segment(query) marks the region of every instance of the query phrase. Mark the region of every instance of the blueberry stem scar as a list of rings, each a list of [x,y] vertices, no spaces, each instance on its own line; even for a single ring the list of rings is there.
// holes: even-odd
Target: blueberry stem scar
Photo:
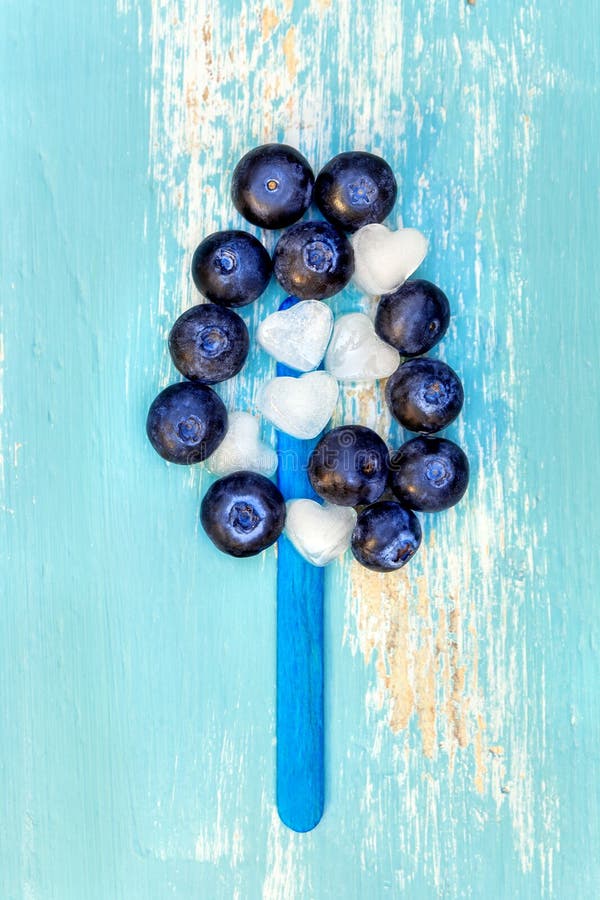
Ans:
[[[306,832],[314,828],[321,819],[324,806],[324,731],[323,626],[324,570],[310,564],[301,557],[284,534],[278,541],[277,582],[277,700],[276,704],[277,764],[276,788],[278,813],[285,825],[297,832]],[[277,471],[278,485],[285,498],[305,497],[317,499],[308,481],[306,470],[308,458],[316,442],[300,440],[278,431],[279,466]],[[281,364],[277,364],[277,376],[298,374]],[[284,301],[279,309],[293,305],[293,301]]]

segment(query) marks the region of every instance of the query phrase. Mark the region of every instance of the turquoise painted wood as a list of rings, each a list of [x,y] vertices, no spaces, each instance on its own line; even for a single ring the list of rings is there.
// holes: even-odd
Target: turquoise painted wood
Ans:
[[[296,832],[304,833],[314,828],[321,819],[325,802],[324,737],[324,570],[306,563],[284,534],[278,542],[277,563],[276,732],[276,799],[279,816],[285,824]],[[302,497],[317,499],[307,476],[307,463],[316,440],[301,441],[279,431],[276,436],[278,455],[277,483],[286,500]],[[276,376],[294,377],[299,374],[279,362],[276,366]],[[279,310],[288,309],[297,302],[297,298],[288,297],[279,304]]]
[[[162,900],[168,898],[326,900],[398,897],[590,898],[600,891],[598,656],[599,518],[598,302],[600,21],[595,0],[517,3],[351,0],[116,0],[98,4],[4,0],[0,33],[0,289],[2,348],[0,575],[0,897],[7,900]],[[228,174],[245,149],[267,138],[296,143],[318,168],[338,149],[364,146],[385,155],[401,178],[398,217],[428,233],[432,248],[420,272],[441,284],[450,297],[454,322],[439,352],[463,375],[468,400],[460,422],[448,431],[466,447],[473,464],[473,485],[461,509],[425,523],[425,544],[406,575],[390,581],[363,576],[347,559],[326,572],[325,676],[327,807],[317,830],[293,834],[278,819],[275,799],[276,553],[235,563],[215,551],[198,526],[198,508],[209,474],[164,465],[144,439],[145,412],[156,391],[174,378],[165,338],[176,315],[195,300],[188,273],[193,246],[210,230],[243,224],[228,202]],[[363,420],[389,433],[380,391],[348,390],[335,421]],[[253,408],[258,386],[275,368],[258,350],[247,373],[221,391],[230,408]],[[244,315],[251,328],[280,300],[275,289]],[[334,302],[334,311],[369,306],[351,290]]]

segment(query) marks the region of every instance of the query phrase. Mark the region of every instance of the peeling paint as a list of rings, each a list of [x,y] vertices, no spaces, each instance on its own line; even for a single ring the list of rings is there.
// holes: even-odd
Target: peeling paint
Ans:
[[[3,35],[3,230],[0,305],[1,356],[0,685],[3,735],[0,897],[180,897],[348,900],[387,897],[595,897],[600,883],[600,860],[583,850],[598,845],[599,642],[596,472],[600,465],[597,340],[600,330],[597,179],[599,58],[595,0],[545,5],[404,0],[116,0],[111,4],[11,3]],[[447,433],[467,447],[474,470],[466,502],[444,516],[424,517],[424,548],[401,576],[371,579],[345,559],[327,569],[327,800],[320,828],[307,835],[291,834],[276,817],[274,775],[275,550],[235,564],[212,549],[197,519],[205,472],[164,465],[144,440],[144,414],[158,388],[176,378],[164,340],[177,313],[199,299],[188,278],[193,247],[210,229],[245,226],[230,203],[228,174],[241,154],[264,139],[295,143],[317,168],[340,149],[367,147],[389,159],[401,182],[392,224],[414,225],[428,235],[432,248],[419,274],[439,283],[449,295],[454,319],[437,353],[458,367],[467,387],[466,411]],[[385,413],[380,385],[347,389],[335,422],[364,419],[397,445],[404,435]],[[257,389],[274,365],[258,350],[242,376],[218,389],[230,407],[253,409]],[[251,328],[282,299],[275,287],[242,314]],[[371,305],[352,288],[330,301],[336,314]],[[287,61],[282,44],[292,28],[293,52]]]
[[[296,29],[292,25],[288,30],[283,41],[282,48],[286,64],[287,72],[290,79],[294,79],[297,75],[299,62],[296,50]]]
[[[336,571],[331,590],[348,595],[342,643],[363,657],[375,680],[366,690],[367,728],[376,728],[377,755],[396,742],[401,752],[397,764],[416,785],[414,803],[434,814],[436,798],[466,773],[475,797],[490,798],[499,812],[508,809],[523,871],[530,871],[535,853],[543,857],[546,882],[551,879],[552,851],[557,844],[557,818],[535,845],[532,834],[539,831],[539,805],[534,790],[530,740],[522,706],[514,703],[515,690],[525,679],[526,656],[511,650],[519,643],[523,583],[500,573],[514,538],[517,513],[514,490],[521,449],[514,422],[518,373],[515,344],[530,314],[519,273],[527,179],[536,138],[535,105],[514,44],[525,41],[517,30],[509,41],[495,42],[484,28],[480,41],[455,30],[438,39],[436,57],[462,117],[464,145],[471,153],[446,186],[437,185],[434,163],[438,139],[453,125],[444,105],[420,90],[432,51],[425,37],[431,26],[433,5],[420,8],[410,34],[404,35],[400,6],[394,28],[372,31],[368,51],[356,62],[354,41],[381,12],[322,0],[290,18],[292,6],[263,5],[258,13],[242,2],[240,16],[228,27],[225,53],[222,28],[202,3],[189,0],[180,5],[153,2],[153,86],[151,106],[153,174],[161,186],[159,205],[166,223],[159,266],[163,274],[178,266],[175,280],[163,278],[157,311],[165,324],[194,298],[187,274],[191,252],[201,235],[235,221],[227,201],[226,173],[238,154],[260,140],[282,139],[296,144],[319,165],[335,148],[335,140],[384,152],[414,185],[398,208],[395,221],[428,230],[432,207],[437,214],[429,276],[444,283],[452,257],[464,260],[464,283],[449,286],[455,321],[439,355],[451,362],[457,353],[456,328],[464,329],[462,363],[468,375],[481,372],[481,383],[471,384],[477,403],[492,405],[502,396],[503,423],[488,420],[485,436],[467,411],[457,426],[457,440],[469,446],[475,470],[466,508],[427,524],[425,545],[406,571],[396,576],[374,576],[353,563]],[[511,247],[500,245],[487,205],[497,173],[495,157],[499,139],[498,103],[509,91],[517,92],[527,110],[515,124],[518,149],[514,175],[521,198]],[[305,874],[294,852],[295,843],[273,818],[263,897],[293,896]],[[348,386],[333,423],[360,421],[400,440],[382,400],[384,385]],[[327,49],[332,61],[352,59],[352,96],[335,97],[312,75],[314,58],[325,51],[322,37],[328,30],[336,45]],[[498,271],[507,253],[511,260],[510,286],[515,299],[508,316],[502,360],[497,359],[497,309],[483,294],[498,290]],[[441,890],[440,843],[429,846],[437,861],[430,870],[416,819],[408,820],[402,838]],[[260,380],[269,371],[267,362],[225,389],[227,398],[239,409],[240,395],[251,403]],[[486,464],[504,442],[508,463]],[[345,306],[370,310],[368,300],[352,297]],[[365,822],[365,848],[378,824]],[[431,142],[431,158],[419,158],[419,146]],[[379,731],[371,713],[381,716],[390,737]],[[518,545],[522,550],[535,539],[521,532]],[[224,117],[235,124],[234,134],[223,133]],[[160,367],[163,381],[169,366],[166,351]],[[537,10],[523,12],[533,29]],[[396,884],[407,884],[414,875],[404,872]]]
[[[263,41],[268,40],[280,22],[280,18],[272,7],[267,6],[263,8],[261,24],[262,24],[262,37]]]

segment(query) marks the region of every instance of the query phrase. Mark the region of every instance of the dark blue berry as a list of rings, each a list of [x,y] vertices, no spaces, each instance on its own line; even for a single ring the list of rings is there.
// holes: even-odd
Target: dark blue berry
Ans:
[[[377,309],[375,319],[375,329],[379,337],[397,349],[402,356],[416,356],[427,352],[440,341],[446,332],[450,321],[450,307],[446,295],[433,283],[423,280],[407,281],[394,292],[381,297]]]
[[[469,479],[469,464],[466,456],[462,449],[452,441],[442,438],[417,437],[406,442],[393,457],[390,464],[390,479],[392,490],[402,504],[413,509],[425,512],[434,512],[447,509],[455,505],[463,496],[467,488]]]
[[[214,303],[228,307],[241,307],[250,303],[263,293],[271,277],[272,265],[268,252],[254,236],[246,232],[232,230],[213,233],[201,242],[194,254],[191,267],[193,280],[200,293]]]
[[[323,499],[337,505],[350,506],[372,503],[380,497],[386,487],[389,455],[386,444],[375,432],[365,426],[355,425],[346,425],[332,429],[319,440],[309,459],[308,466],[309,479],[313,488]]]
[[[397,182],[390,166],[382,158],[367,152],[359,151],[343,152],[334,157],[322,168],[317,177],[314,189],[314,200],[325,218],[345,231],[354,232],[366,224],[382,222],[391,212],[397,196]]]
[[[188,379],[211,384],[223,381],[236,375],[242,368],[246,360],[249,348],[249,336],[247,327],[241,317],[230,309],[208,303],[195,306],[183,313],[176,321],[171,330],[169,337],[169,348],[174,365]]]
[[[300,219],[310,205],[314,182],[314,174],[307,160],[294,148],[284,144],[271,143],[257,147],[250,151],[238,162],[233,173],[231,190],[233,202],[238,211],[251,223],[267,229],[284,228]]]
[[[146,426],[148,438],[156,451],[165,459],[171,462],[181,464],[192,464],[205,460],[219,446],[225,435],[227,428],[227,414],[225,406],[214,390],[203,384],[188,381],[170,385],[157,396],[151,405],[148,413]]]
[[[201,523],[208,536],[221,551],[236,557],[246,557],[258,554],[277,540],[284,527],[286,510],[284,498],[274,483],[262,475],[247,471],[239,471],[219,479],[208,490],[201,504]]]
[[[276,245],[273,258],[275,276],[285,290],[301,299],[325,299],[335,294],[346,286],[354,271],[354,256],[352,248],[344,234],[331,224],[320,221],[313,221],[294,225],[283,234]]]
[[[384,500],[367,507],[360,512],[351,539],[351,549],[357,561],[367,568],[379,572],[389,572],[401,568],[414,556],[420,545],[422,536],[420,524],[414,513],[394,501]]]
[[[386,399],[391,412],[404,428],[414,432],[430,434],[440,431],[452,422],[459,414],[463,405],[464,395],[462,384],[458,376],[450,366],[439,360],[427,358],[416,358],[403,363],[389,379],[386,386]]]

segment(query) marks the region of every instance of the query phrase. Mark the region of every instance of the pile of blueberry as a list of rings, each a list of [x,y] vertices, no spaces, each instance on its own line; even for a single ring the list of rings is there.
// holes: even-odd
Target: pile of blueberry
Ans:
[[[299,379],[321,376],[337,398],[337,378],[351,380],[353,375],[340,375],[339,354],[361,359],[363,329],[373,331],[369,352],[371,379],[391,373],[384,392],[391,414],[407,430],[416,434],[392,454],[378,433],[362,425],[343,425],[322,434],[307,463],[310,484],[325,503],[315,511],[310,500],[288,498],[286,532],[300,553],[317,565],[325,564],[350,546],[357,561],[371,570],[386,572],[400,568],[413,557],[421,541],[421,527],[415,512],[434,512],[450,508],[461,499],[468,485],[469,467],[464,451],[452,441],[435,435],[456,419],[463,405],[463,389],[457,374],[445,362],[424,356],[445,335],[450,317],[448,298],[436,285],[424,280],[407,280],[425,255],[413,248],[426,240],[413,229],[392,232],[380,223],[392,212],[398,187],[389,164],[369,152],[343,152],[329,161],[315,178],[307,160],[295,148],[282,144],[267,144],[247,152],[234,169],[231,192],[234,205],[249,222],[265,229],[284,229],[271,257],[261,242],[248,232],[231,230],[214,233],[201,242],[193,256],[191,277],[205,300],[179,316],[168,337],[173,363],[186,380],[166,387],[151,404],[147,419],[147,435],[154,448],[166,461],[191,465],[209,459],[233,431],[234,416],[252,419],[246,412],[229,415],[213,385],[235,376],[245,364],[250,346],[249,330],[236,309],[254,302],[264,291],[273,275],[291,299],[286,307],[305,310],[307,324],[301,337],[309,341],[326,304],[317,303],[341,291],[353,277],[361,287],[383,283],[386,291],[368,286],[366,292],[379,296],[374,322],[367,321],[338,340],[336,369],[328,367],[333,337],[324,367],[331,372],[317,370],[331,336],[333,317],[326,307],[323,348],[305,365],[298,363]],[[263,462],[215,469],[223,475],[208,490],[201,504],[201,523],[219,550],[240,558],[257,554],[275,542],[286,526],[286,501],[271,478],[275,465],[266,466]],[[298,222],[314,201],[324,220]],[[392,363],[387,371],[377,369],[377,353]],[[235,428],[253,428],[253,423],[237,418]],[[315,407],[325,397],[315,382]],[[245,460],[233,446],[231,458]],[[343,318],[368,319],[360,313]]]

